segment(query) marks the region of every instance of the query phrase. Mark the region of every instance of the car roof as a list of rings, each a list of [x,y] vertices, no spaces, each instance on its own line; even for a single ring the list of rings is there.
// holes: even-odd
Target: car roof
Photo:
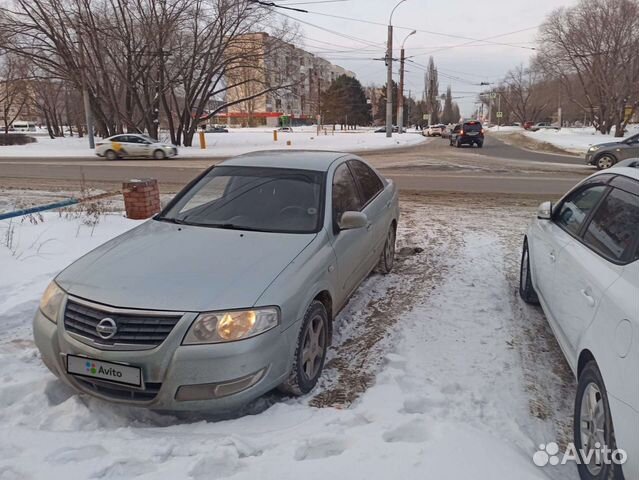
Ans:
[[[621,166],[614,166],[609,169],[602,170],[592,175],[595,176],[605,174],[609,174],[611,173],[625,176],[639,181],[639,167]]]
[[[231,158],[217,165],[220,166],[246,166],[261,167],[286,168],[319,171],[327,171],[332,163],[337,160],[346,156],[351,157],[355,157],[344,152],[328,151],[290,150],[283,151],[279,150],[268,150],[248,153]]]

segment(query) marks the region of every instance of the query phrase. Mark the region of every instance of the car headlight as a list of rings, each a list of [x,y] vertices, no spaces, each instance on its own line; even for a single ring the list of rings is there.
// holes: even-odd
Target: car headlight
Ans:
[[[57,317],[62,303],[65,297],[65,293],[53,280],[48,286],[43,295],[40,302],[40,309],[44,316],[52,322],[57,323]]]
[[[589,152],[594,152],[600,149],[602,147],[597,146],[593,146],[589,148]]]
[[[184,345],[192,345],[230,342],[250,338],[267,331],[277,326],[280,320],[280,313],[278,308],[272,307],[254,309],[214,312],[203,313],[198,316],[189,329],[182,343]]]

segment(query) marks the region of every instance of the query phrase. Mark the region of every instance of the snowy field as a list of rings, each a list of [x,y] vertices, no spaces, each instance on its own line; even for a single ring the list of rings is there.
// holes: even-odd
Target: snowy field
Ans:
[[[570,152],[581,154],[585,154],[590,146],[602,143],[619,141],[622,139],[614,137],[614,132],[609,135],[604,135],[596,131],[591,127],[586,128],[563,128],[559,131],[553,130],[540,130],[536,132],[526,131],[521,131],[528,137],[537,141],[549,143],[557,147]],[[627,129],[626,137],[639,133],[639,125],[629,125]]]
[[[0,479],[275,479],[476,479],[480,480],[577,479],[574,466],[536,468],[531,459],[539,443],[570,441],[570,419],[574,385],[540,310],[524,305],[515,294],[521,237],[538,202],[436,195],[403,198],[396,268],[391,276],[369,276],[336,320],[334,340],[320,385],[308,396],[294,400],[274,393],[257,400],[240,418],[219,421],[209,418],[177,418],[110,404],[72,392],[45,368],[33,343],[30,322],[44,288],[57,271],[93,247],[140,223],[109,214],[93,227],[82,220],[50,212],[36,223],[0,221]]]
[[[293,132],[278,132],[278,142],[273,141],[273,129],[258,128],[254,129],[230,129],[228,133],[206,133],[207,149],[200,149],[199,135],[195,135],[193,147],[179,147],[179,157],[221,157],[268,149],[300,149],[350,151],[369,151],[414,145],[426,141],[425,137],[416,133],[394,134],[392,138],[388,138],[382,133],[375,133],[370,129],[343,132],[338,130],[333,134],[331,130],[318,136],[315,127],[295,128]],[[37,143],[20,146],[0,146],[0,158],[4,156],[43,157],[80,157],[94,155],[93,151],[88,148],[87,138],[69,137],[53,139],[37,135]],[[169,137],[161,136],[160,141],[170,143]],[[291,145],[286,145],[289,140]]]

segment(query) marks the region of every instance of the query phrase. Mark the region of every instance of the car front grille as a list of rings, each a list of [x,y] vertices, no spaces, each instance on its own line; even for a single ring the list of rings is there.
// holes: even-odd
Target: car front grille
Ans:
[[[98,380],[81,378],[75,377],[75,380],[88,392],[100,394],[104,396],[118,400],[147,402],[153,400],[158,394],[162,385],[161,383],[146,383],[144,390],[136,389],[121,385],[112,384],[108,382],[102,382]]]
[[[151,311],[143,311],[137,312],[129,310],[124,313],[115,309],[106,308],[102,310],[96,306],[90,306],[68,299],[64,315],[64,326],[66,331],[88,339],[97,346],[111,347],[117,345],[127,345],[145,348],[152,348],[159,345],[164,341],[180,319],[182,314],[169,315],[162,313],[155,314]],[[117,331],[113,337],[105,339],[99,335],[96,327],[105,318],[111,318],[117,327]]]

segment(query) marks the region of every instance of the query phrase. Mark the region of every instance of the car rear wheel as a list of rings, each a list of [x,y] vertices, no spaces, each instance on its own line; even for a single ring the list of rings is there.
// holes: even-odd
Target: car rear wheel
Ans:
[[[534,289],[531,277],[530,264],[529,249],[527,241],[524,241],[520,269],[520,285],[519,290],[521,298],[528,304],[538,304],[539,302],[537,294]]]
[[[116,160],[118,157],[117,153],[113,150],[107,150],[105,153],[105,158],[108,160]]]
[[[321,374],[325,361],[329,338],[329,329],[328,316],[325,306],[315,299],[308,308],[303,319],[294,356],[293,364],[289,378],[278,387],[283,392],[298,396],[310,392],[315,386]]]
[[[577,450],[582,457],[578,465],[578,470],[582,480],[603,480],[624,479],[620,466],[607,460],[603,454],[603,448],[608,448],[611,453],[617,449],[608,399],[602,376],[595,361],[591,360],[583,369],[579,376],[574,415],[574,443]],[[593,453],[589,459],[583,457],[582,452],[586,454]],[[601,455],[596,455],[595,450],[600,450]]]
[[[384,246],[377,268],[378,271],[383,274],[388,274],[392,271],[394,264],[395,253],[396,247],[396,229],[394,224],[389,229]]]
[[[166,158],[166,154],[163,150],[159,149],[158,149],[153,152],[153,158],[157,160],[162,160]]]
[[[598,158],[596,162],[596,166],[598,170],[602,170],[610,168],[616,164],[617,163],[617,159],[611,154],[604,154]]]
[[[477,145],[478,148],[483,148],[483,142],[478,142]]]

